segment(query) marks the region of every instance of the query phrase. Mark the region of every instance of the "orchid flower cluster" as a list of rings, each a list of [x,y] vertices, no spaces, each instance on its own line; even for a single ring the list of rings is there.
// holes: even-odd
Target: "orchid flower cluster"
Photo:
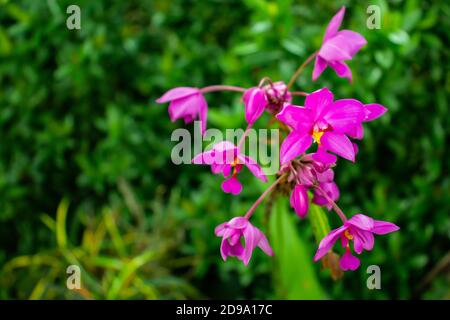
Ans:
[[[250,218],[261,201],[278,188],[287,187],[290,193],[290,205],[300,218],[306,218],[310,203],[309,194],[312,194],[311,203],[335,211],[342,221],[342,226],[333,230],[321,240],[313,261],[321,259],[331,251],[336,241],[340,240],[345,252],[340,258],[339,265],[342,270],[356,270],[360,264],[359,259],[352,253],[351,244],[355,253],[360,255],[364,250],[371,251],[374,245],[374,235],[386,234],[400,229],[395,224],[376,220],[364,214],[357,214],[348,219],[336,203],[339,197],[339,190],[334,180],[334,170],[338,156],[354,163],[358,148],[354,141],[363,139],[363,123],[372,121],[383,115],[388,109],[377,103],[365,104],[355,99],[336,99],[330,89],[322,88],[310,93],[290,90],[305,67],[315,59],[311,80],[315,81],[328,66],[340,77],[346,78],[352,83],[352,73],[345,61],[350,60],[367,42],[361,34],[350,30],[339,30],[346,8],[342,7],[329,23],[320,49],[312,54],[297,70],[287,84],[281,81],[275,82],[266,77],[261,80],[258,86],[247,88],[223,85],[215,85],[202,88],[182,87],[171,89],[158,99],[158,103],[170,102],[168,111],[172,121],[183,119],[187,124],[195,119],[200,119],[202,134],[206,129],[208,107],[204,94],[215,91],[224,90],[240,92],[245,108],[245,119],[248,124],[247,129],[237,145],[227,141],[218,142],[209,150],[199,154],[191,161],[195,164],[210,165],[213,174],[221,174],[225,179],[220,186],[224,192],[236,195],[241,192],[242,186],[237,177],[245,167],[258,179],[268,182],[264,172],[255,160],[241,152],[241,145],[248,131],[264,112],[270,113],[287,135],[281,143],[280,152],[280,169],[277,174],[277,178],[255,202],[245,215],[236,217],[215,227],[215,235],[222,238],[220,250],[223,260],[230,256],[236,257],[246,265],[250,262],[253,251],[257,246],[270,256],[274,253],[265,234],[250,223]],[[294,96],[305,96],[304,106],[293,105],[292,100]],[[314,145],[315,152],[309,149]]]

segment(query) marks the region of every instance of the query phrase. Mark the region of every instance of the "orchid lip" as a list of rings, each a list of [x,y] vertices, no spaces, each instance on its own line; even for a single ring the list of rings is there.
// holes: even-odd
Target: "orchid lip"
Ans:
[[[315,142],[319,144],[320,146],[320,140],[321,138],[324,133],[324,131],[313,131],[312,135]]]

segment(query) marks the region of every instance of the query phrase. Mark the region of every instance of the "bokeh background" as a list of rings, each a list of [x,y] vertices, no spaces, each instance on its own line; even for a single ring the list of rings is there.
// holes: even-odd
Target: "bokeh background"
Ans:
[[[168,1],[146,0],[114,1],[0,0],[0,299],[169,299],[197,298],[300,299],[449,299],[450,184],[448,173],[449,115],[448,104],[450,88],[449,52],[450,8],[448,1],[344,1],[242,0]],[[286,82],[299,64],[320,46],[326,24],[342,5],[348,6],[343,26],[364,34],[369,43],[350,64],[354,74],[353,86],[328,69],[315,84],[310,81],[312,66],[308,67],[295,86],[307,92],[327,85],[339,98],[354,97],[362,101],[383,103],[390,111],[377,121],[367,124],[356,165],[340,160],[335,172],[341,191],[340,206],[350,214],[364,212],[378,219],[392,221],[401,226],[401,231],[377,238],[374,251],[363,254],[361,268],[336,281],[312,259],[317,245],[308,220],[300,221],[282,200],[265,204],[255,213],[255,224],[267,233],[277,253],[272,259],[257,250],[248,268],[233,258],[224,264],[219,255],[220,239],[213,235],[214,226],[246,211],[265,186],[243,173],[245,188],[238,198],[220,192],[221,179],[202,166],[173,165],[169,157],[175,142],[170,141],[171,131],[185,124],[169,122],[166,106],[153,102],[165,91],[176,86],[203,86],[222,83],[250,87],[266,76]],[[243,105],[236,93],[212,93],[207,96],[210,108],[208,127],[223,129],[244,127]],[[73,263],[82,269],[82,290],[72,292],[66,288],[66,268]],[[71,3],[81,6],[81,31],[66,29],[66,9]],[[374,263],[381,267],[382,290],[368,290],[366,268]],[[379,31],[366,28],[367,5],[380,5],[382,21]],[[275,222],[265,214],[271,206]],[[330,217],[332,228],[339,222]]]

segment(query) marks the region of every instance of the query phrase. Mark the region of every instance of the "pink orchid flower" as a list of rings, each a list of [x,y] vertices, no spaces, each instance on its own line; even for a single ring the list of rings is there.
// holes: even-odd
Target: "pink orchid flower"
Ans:
[[[359,33],[349,30],[344,30],[338,31],[343,19],[345,12],[345,7],[342,7],[338,12],[331,20],[326,30],[322,45],[316,57],[312,78],[314,82],[329,65],[338,75],[340,77],[348,78],[351,83],[352,80],[352,73],[350,69],[344,61],[351,60],[356,53],[367,43],[366,39]]]
[[[312,202],[320,206],[326,206],[330,211],[333,207],[329,202],[317,189],[316,184],[331,200],[336,201],[339,197],[339,190],[337,186],[334,182],[334,173],[329,164],[324,164],[313,159],[314,154],[305,154],[300,160],[302,166],[295,171],[297,184],[295,185],[290,198],[290,204],[300,218],[306,217],[309,208],[308,195],[307,193],[308,189],[314,189],[314,194]]]
[[[180,118],[184,119],[185,123],[189,123],[198,118],[201,122],[201,131],[203,135],[206,129],[206,127],[208,106],[206,100],[201,92],[199,88],[185,87],[178,87],[168,91],[155,102],[160,103],[170,102],[168,110],[171,121],[173,122]]]
[[[396,225],[389,222],[375,220],[363,214],[357,214],[350,219],[345,221],[344,225],[332,231],[320,242],[319,247],[314,258],[314,262],[320,259],[331,249],[336,241],[340,238],[342,246],[346,249],[346,251],[340,260],[340,266],[342,270],[355,270],[359,267],[360,263],[359,259],[351,254],[349,245],[353,240],[353,249],[357,254],[361,254],[364,249],[368,251],[372,250],[374,245],[374,234],[381,235],[387,234],[401,229]]]
[[[244,217],[235,217],[229,221],[221,224],[215,228],[215,235],[222,238],[221,248],[220,249],[223,260],[226,261],[228,256],[235,256],[246,265],[248,265],[252,255],[253,250],[258,246],[260,248],[269,256],[273,256],[273,251],[264,233],[254,226]],[[241,242],[241,237],[244,237],[245,247]]]
[[[239,149],[232,143],[228,141],[223,141],[214,145],[212,149],[204,152],[194,157],[192,161],[195,164],[203,164],[210,165],[213,173],[215,174],[222,173],[224,177],[230,177],[221,184],[223,192],[235,195],[239,194],[242,190],[242,186],[237,177],[237,175],[241,170],[244,165],[251,171],[254,176],[267,183],[267,179],[258,163],[250,157],[240,153]]]
[[[292,100],[292,94],[288,90],[287,85],[281,81],[277,81],[272,84],[266,85],[264,88],[266,95],[268,99],[268,103],[267,108],[271,110],[277,110],[278,106],[283,103],[290,103]]]
[[[245,106],[245,117],[248,124],[253,124],[261,115],[264,111],[267,105],[267,99],[265,93],[263,89],[258,87],[254,87],[245,91],[243,98]]]
[[[281,121],[290,126],[293,130],[282,143],[280,154],[281,165],[287,163],[307,150],[314,140],[318,145],[318,150],[313,156],[314,159],[323,163],[331,163],[336,162],[336,156],[325,152],[330,151],[335,153],[340,156],[353,162],[355,161],[355,149],[352,144],[347,135],[353,132],[355,127],[362,122],[365,116],[365,112],[362,103],[354,99],[344,99],[333,101],[333,94],[326,88],[322,88],[308,95],[305,100],[305,106],[287,105],[275,116]]]

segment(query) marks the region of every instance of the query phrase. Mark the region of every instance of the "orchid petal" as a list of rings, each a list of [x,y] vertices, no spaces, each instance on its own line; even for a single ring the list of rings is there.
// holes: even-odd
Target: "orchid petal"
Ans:
[[[293,105],[287,105],[283,107],[283,108],[276,116],[277,119],[288,125],[292,128],[298,131],[308,132],[311,128],[313,123],[311,117],[311,111],[304,107]]]
[[[353,226],[359,229],[367,231],[372,231],[372,230],[374,226],[374,220],[371,218],[365,215],[361,214],[356,214],[347,221],[345,223]]]
[[[251,258],[253,250],[257,246],[259,239],[259,234],[258,232],[259,230],[249,223],[247,227],[245,228],[243,232],[245,241],[245,249],[243,257],[243,263],[247,266]]]
[[[354,271],[355,270],[359,268],[360,264],[360,260],[356,257],[351,254],[350,251],[347,250],[341,258],[340,261],[340,268],[345,271],[350,270]]]
[[[176,121],[178,119],[182,118],[186,120],[193,120],[197,116],[199,109],[199,101],[198,96],[196,94],[174,100],[170,104],[168,110],[169,116],[172,122]]]
[[[352,57],[346,49],[346,48],[341,47],[341,43],[339,41],[333,40],[334,38],[328,40],[324,43],[319,51],[318,55],[328,62],[337,61],[350,60]]]
[[[256,161],[250,157],[243,155],[239,154],[241,155],[238,155],[238,159],[244,163],[247,168],[251,171],[253,175],[264,182],[267,182],[267,178],[264,173],[263,171]]]
[[[315,122],[322,116],[326,113],[327,109],[333,102],[333,94],[330,90],[325,87],[314,92],[308,95],[305,100],[305,107],[312,110],[311,115]]]
[[[285,139],[281,145],[280,154],[280,160],[282,165],[290,161],[301,154],[306,151],[306,149],[312,144],[312,139],[310,135],[302,133],[296,131],[292,131]]]
[[[367,42],[363,36],[356,32],[349,30],[342,30],[337,33],[334,37],[330,38],[324,42],[318,54],[328,62],[335,61],[351,60],[354,55],[361,49],[361,47],[367,44]]]
[[[387,112],[387,108],[381,105],[382,104],[377,104],[373,103],[375,104],[367,104],[364,106],[366,113],[364,121],[367,122],[374,120],[380,117],[386,112]]]
[[[295,210],[296,214],[301,218],[303,218],[307,215],[309,207],[307,191],[305,187],[302,185],[296,185],[293,190],[290,199],[290,203],[291,207]]]
[[[227,228],[228,223],[226,222],[223,223],[219,225],[215,228],[215,235],[220,237],[223,236],[224,233],[226,228]]]
[[[364,129],[362,123],[358,123],[348,128],[345,133],[350,137],[356,139],[360,140],[363,138],[364,134]],[[357,153],[355,150],[355,154]]]
[[[372,250],[374,245],[374,237],[371,231],[358,230],[354,230],[352,233],[354,237],[354,246],[355,252],[359,254],[362,253],[363,249],[367,250],[368,251]]]
[[[195,164],[208,165],[212,165],[214,162],[214,156],[215,152],[214,150],[210,150],[199,154],[192,159],[192,163]]]
[[[334,171],[331,169],[329,169],[323,172],[316,172],[317,180],[318,182],[325,183],[332,182],[334,178]]]
[[[372,232],[376,234],[381,235],[393,232],[399,230],[400,228],[396,225],[392,223],[383,221],[375,220],[374,219],[373,229],[372,227]]]
[[[249,89],[244,93],[243,98],[245,106],[245,116],[246,120],[249,124],[253,124],[261,115],[263,113],[267,103],[266,95],[262,89],[256,87]]]
[[[368,251],[372,250],[374,245],[374,237],[372,232],[364,231],[360,231],[360,235],[361,233],[363,240],[364,238],[364,249]]]
[[[230,176],[232,170],[232,166],[229,164],[222,164],[224,165],[220,165],[220,171],[222,171],[222,174],[225,179],[227,177]]]
[[[237,148],[234,144],[230,142],[225,140],[226,141],[221,141],[215,144],[213,148],[215,150],[218,152],[224,152],[230,150],[234,150]]]
[[[321,75],[328,65],[326,60],[319,56],[316,56],[314,67],[312,75],[312,80],[315,81],[316,81],[319,76]]]
[[[353,146],[351,142],[346,135],[338,133],[330,132],[325,132],[321,138],[321,143],[324,148],[337,154],[340,156],[353,162],[355,161],[355,154]]]
[[[333,37],[333,41],[338,44],[347,51],[352,58],[363,46],[367,44],[367,40],[360,34],[354,31],[350,30],[345,30],[345,29],[340,31]]]
[[[244,252],[244,248],[240,242],[239,242],[234,245],[230,246],[229,252],[229,256],[234,256],[241,260],[243,260],[242,259]]]
[[[351,70],[345,62],[341,61],[331,61],[327,63],[329,64],[329,66],[334,70],[338,76],[342,78],[347,78],[351,83],[352,81],[352,74]]]
[[[158,103],[163,103],[186,97],[200,92],[198,88],[188,87],[178,87],[172,89],[168,91],[162,96],[158,99],[155,101]]]
[[[358,154],[359,150],[358,145],[356,143],[352,142],[353,148],[354,148],[355,156]]]
[[[334,36],[335,36],[339,29],[342,23],[343,18],[345,13],[345,6],[343,6],[333,17],[330,21],[328,25],[325,33],[324,40],[325,41]]]
[[[364,108],[362,103],[355,99],[341,99],[336,101],[329,107],[328,112],[324,115],[324,119],[333,127],[333,131],[340,133],[345,133],[350,130],[356,125],[361,123],[365,117]]]
[[[258,247],[263,250],[263,252],[267,254],[269,256],[273,256],[273,250],[270,245],[267,238],[264,233],[259,230],[260,236],[259,234],[259,238]]]
[[[236,229],[241,229],[245,228],[248,224],[249,222],[246,218],[242,217],[233,217],[228,223],[227,221],[228,227]]]
[[[230,246],[227,239],[225,238],[223,238],[221,244],[220,250],[221,254],[223,260],[226,261],[230,251]]]
[[[242,190],[242,186],[241,184],[236,177],[231,177],[231,178],[224,181],[223,182],[221,185],[222,190],[226,193],[230,193],[234,195],[235,195],[239,194]]]
[[[361,254],[363,250],[363,241],[355,232],[353,235],[354,249],[356,253]]]
[[[340,236],[347,228],[348,227],[342,226],[338,228],[331,231],[328,235],[323,238],[319,244],[318,250],[317,251],[314,257],[314,261],[317,261],[323,257],[333,246],[336,241]]]
[[[333,164],[337,161],[337,157],[336,156],[326,152],[326,150],[321,146],[319,146],[317,152],[312,155],[312,157],[315,161],[320,162],[323,164],[328,165]]]

